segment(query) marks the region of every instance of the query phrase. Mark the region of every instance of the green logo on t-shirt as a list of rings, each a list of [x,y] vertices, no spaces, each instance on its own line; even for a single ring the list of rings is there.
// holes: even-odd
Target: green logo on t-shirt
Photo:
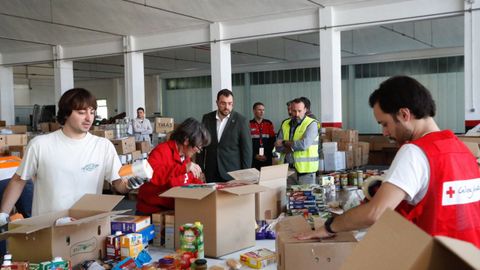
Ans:
[[[89,164],[88,164],[82,168],[82,171],[86,172],[90,172],[95,170],[99,165],[100,164],[91,163]]]

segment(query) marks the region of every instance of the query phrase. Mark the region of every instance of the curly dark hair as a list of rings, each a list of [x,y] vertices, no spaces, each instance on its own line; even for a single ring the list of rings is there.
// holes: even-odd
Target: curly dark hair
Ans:
[[[407,76],[394,76],[381,83],[378,89],[377,89],[369,96],[369,105],[373,108],[376,103],[378,103],[382,111],[390,114],[394,117],[401,108],[408,108],[415,117],[416,119],[420,119],[428,117],[434,117],[436,112],[436,106],[429,90],[416,80]]]
[[[195,146],[200,147],[204,147],[210,145],[211,137],[207,129],[198,121],[191,117],[181,123],[173,132],[170,138],[180,144],[183,144],[187,138],[190,146],[195,147]]]
[[[81,110],[86,109],[91,107],[96,111],[97,107],[96,97],[87,90],[83,88],[74,88],[65,92],[61,97],[58,103],[57,121],[60,125],[64,125],[67,119],[71,114],[73,110]]]

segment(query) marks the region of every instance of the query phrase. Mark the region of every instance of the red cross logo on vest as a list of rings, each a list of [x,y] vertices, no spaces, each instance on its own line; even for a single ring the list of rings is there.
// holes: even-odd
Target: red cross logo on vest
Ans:
[[[453,196],[454,193],[455,195],[455,191],[451,188],[453,187],[449,187],[449,190],[445,193],[450,196],[451,199]]]

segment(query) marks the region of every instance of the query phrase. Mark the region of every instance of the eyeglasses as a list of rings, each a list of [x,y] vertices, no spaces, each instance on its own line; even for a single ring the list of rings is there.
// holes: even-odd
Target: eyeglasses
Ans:
[[[198,153],[202,151],[202,146],[194,146],[193,149]]]

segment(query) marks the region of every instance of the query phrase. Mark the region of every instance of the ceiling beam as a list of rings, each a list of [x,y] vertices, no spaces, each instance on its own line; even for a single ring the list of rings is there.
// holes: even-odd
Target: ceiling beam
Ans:
[[[353,5],[343,5],[334,7],[335,17],[333,25],[319,25],[317,8],[298,11],[225,22],[221,22],[224,30],[222,41],[234,43],[244,41],[318,31],[322,28],[337,28],[342,31],[370,26],[400,22],[452,16],[464,13],[463,1],[455,0],[415,0],[383,3],[377,1],[375,5],[366,5],[370,2]],[[132,36],[134,43],[131,49],[135,51],[147,52],[174,48],[195,46],[220,41],[210,39],[208,23],[199,23],[198,27],[191,27],[167,33],[159,33],[141,36]],[[123,54],[125,51],[121,37],[112,39],[82,44],[61,44],[64,54],[64,60],[100,57],[119,54]],[[47,62],[53,60],[52,50],[48,49],[48,53],[43,50],[25,53],[21,52],[3,53],[0,65],[12,65],[36,62]],[[409,14],[406,18],[405,14]]]

